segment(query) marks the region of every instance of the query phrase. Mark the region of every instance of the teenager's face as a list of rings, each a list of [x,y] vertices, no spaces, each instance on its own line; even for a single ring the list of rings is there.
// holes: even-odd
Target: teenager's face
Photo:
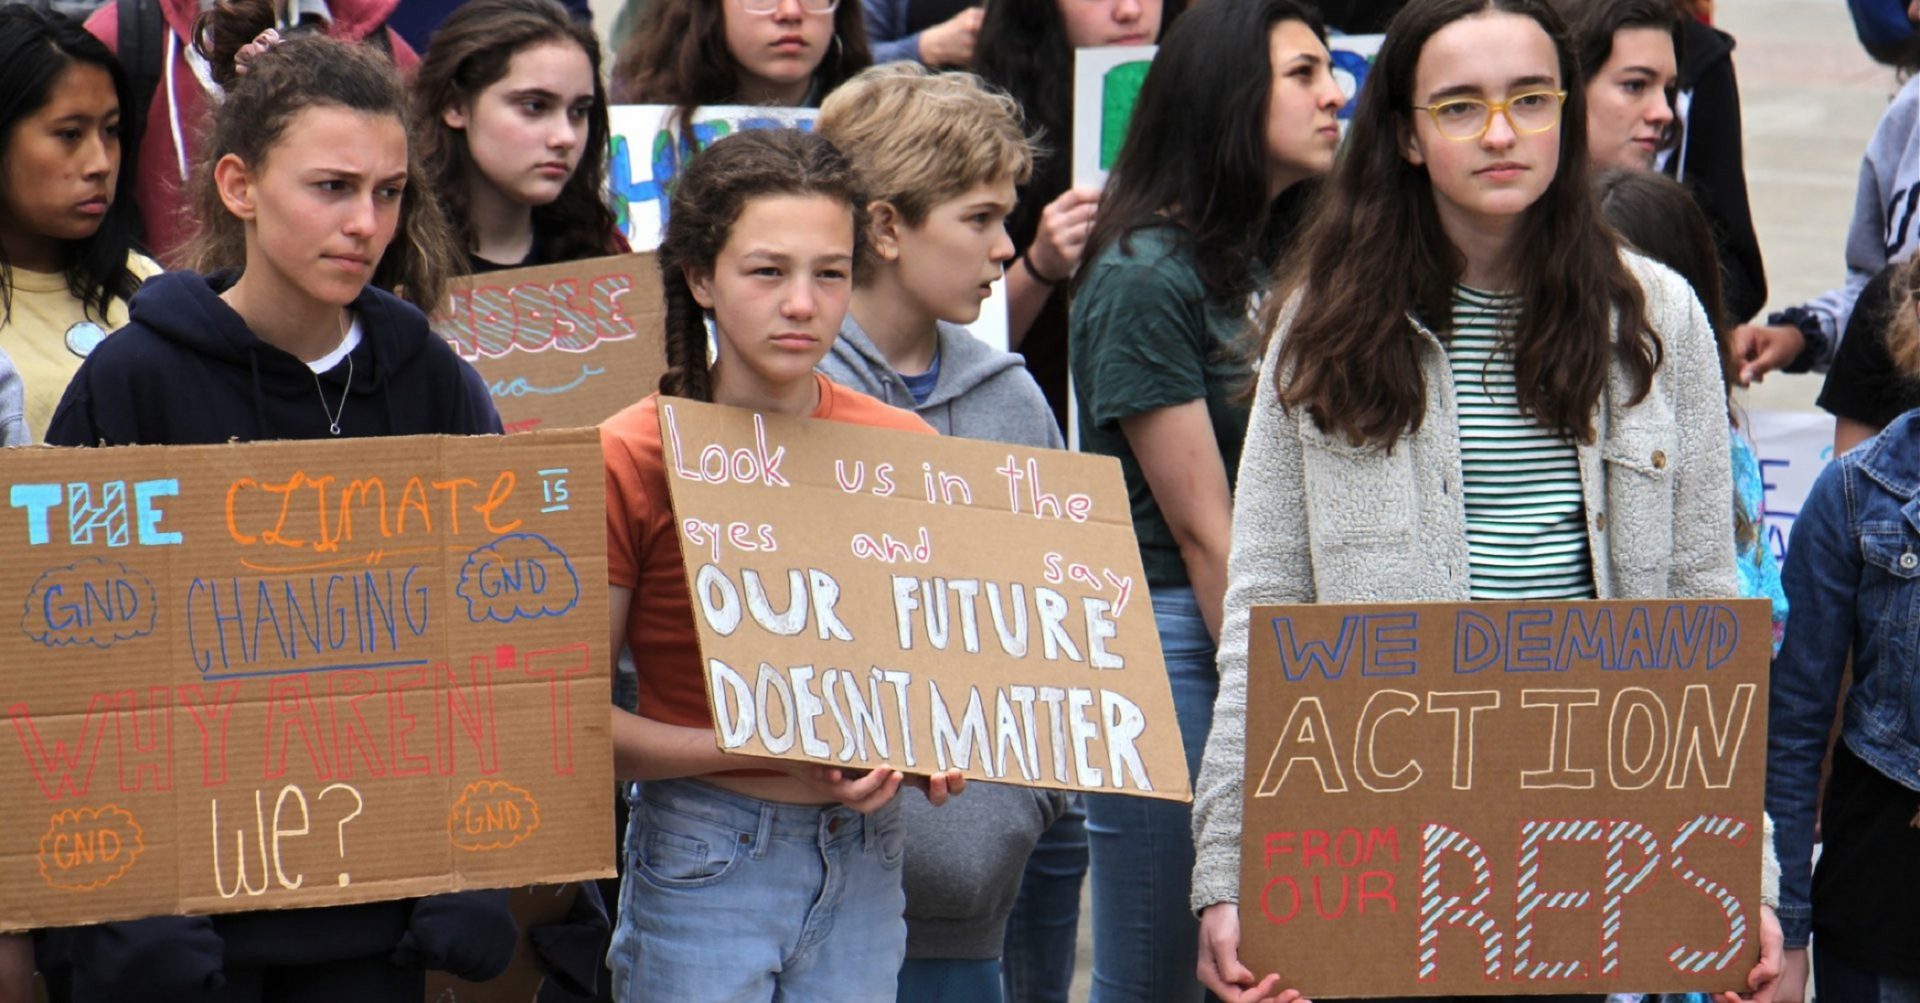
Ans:
[[[313,106],[296,113],[259,165],[250,168],[231,155],[216,166],[216,180],[228,209],[247,223],[247,267],[272,269],[284,283],[318,302],[343,306],[353,301],[368,281],[396,232],[408,163],[407,136],[401,121],[392,116],[366,114],[334,106]]]
[[[1597,165],[1650,169],[1663,139],[1676,117],[1668,98],[1678,76],[1672,37],[1660,28],[1632,27],[1614,32],[1611,54],[1605,64],[1589,80],[1586,89],[1588,138],[1592,161]]]
[[[522,49],[511,57],[506,74],[467,103],[447,108],[442,115],[445,126],[464,132],[469,155],[481,179],[512,201],[531,207],[548,204],[558,198],[585,153],[594,98],[594,74],[588,55],[572,42],[546,42]]]
[[[1304,178],[1326,173],[1331,167],[1340,139],[1337,114],[1345,102],[1344,93],[1331,75],[1331,55],[1310,28],[1300,21],[1284,21],[1274,26],[1269,35],[1273,79],[1265,128],[1268,161],[1276,192]]]
[[[1536,133],[1517,133],[1506,115],[1494,113],[1486,131],[1476,139],[1454,140],[1441,134],[1427,111],[1410,111],[1412,127],[1404,141],[1406,159],[1427,169],[1441,219],[1478,224],[1519,215],[1541,197],[1557,173],[1562,123]],[[1414,75],[1414,104],[1421,108],[1459,97],[1498,103],[1525,93],[1562,89],[1556,50],[1544,30],[1530,17],[1495,11],[1456,20],[1431,36],[1418,57]]]
[[[1157,39],[1161,27],[1162,0],[1055,0],[1064,24],[1069,48],[1085,48],[1122,45],[1150,45]]]
[[[990,295],[992,283],[1000,278],[1006,265],[1016,254],[1004,222],[1016,203],[1015,184],[1009,179],[981,183],[957,197],[933,206],[919,226],[893,225],[880,237],[882,254],[897,271],[901,288],[935,318],[957,324],[969,324],[978,319],[983,301]]]
[[[744,98],[758,100],[767,95],[792,90],[810,79],[823,60],[834,34],[834,12],[819,13],[807,10],[799,0],[778,0],[772,13],[751,13],[744,9],[743,0],[721,0],[727,47],[736,65]]]
[[[816,194],[756,197],[745,205],[717,257],[710,275],[690,272],[687,277],[696,302],[713,314],[719,345],[718,378],[756,397],[778,397],[806,378],[830,348],[842,322],[850,299],[854,243],[852,212],[844,202]]]
[[[71,63],[52,86],[47,104],[17,122],[6,141],[4,214],[0,219],[6,231],[26,238],[53,241],[85,240],[98,230],[114,196],[120,160],[119,104],[109,73],[93,64]]]

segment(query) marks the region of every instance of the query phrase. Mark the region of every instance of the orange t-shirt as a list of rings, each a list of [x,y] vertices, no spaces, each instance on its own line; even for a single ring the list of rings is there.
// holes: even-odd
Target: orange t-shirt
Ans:
[[[711,728],[712,721],[676,520],[672,514],[655,393],[615,415],[600,426],[607,481],[608,568],[611,585],[633,590],[625,632],[638,671],[638,714],[676,726]],[[819,405],[810,417],[867,426],[936,434],[921,418],[816,375],[819,385]]]

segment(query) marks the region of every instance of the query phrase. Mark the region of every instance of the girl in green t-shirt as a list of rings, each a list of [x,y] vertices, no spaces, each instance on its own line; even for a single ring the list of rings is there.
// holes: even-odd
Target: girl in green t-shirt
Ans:
[[[1246,424],[1246,409],[1231,399],[1248,379],[1244,355],[1234,350],[1264,276],[1255,262],[1268,259],[1284,224],[1274,225],[1275,206],[1303,197],[1297,185],[1330,169],[1339,137],[1337,114],[1344,103],[1318,17],[1291,0],[1213,0],[1190,8],[1168,32],[1152,65],[1092,229],[1070,313],[1070,356],[1078,401],[1081,448],[1120,458],[1190,768],[1198,768],[1217,687],[1214,648],[1220,626],[1232,510],[1231,488]],[[1197,927],[1187,899],[1193,848],[1186,805],[1090,794],[1087,807],[1095,913],[1095,983],[1124,989],[1125,999],[1198,1000],[1203,989],[1195,977]]]

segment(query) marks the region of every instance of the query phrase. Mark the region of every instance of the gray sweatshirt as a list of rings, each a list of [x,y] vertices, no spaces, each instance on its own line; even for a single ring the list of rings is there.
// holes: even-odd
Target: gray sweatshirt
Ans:
[[[26,425],[24,410],[24,390],[22,381],[15,367],[4,351],[0,351],[0,447],[30,444],[31,440]]]
[[[909,958],[984,960],[1000,957],[1008,917],[1016,899],[1027,860],[1038,838],[1068,808],[1070,795],[1064,792],[975,782],[945,806],[936,809],[917,796],[904,796],[906,843],[904,874]],[[938,323],[940,370],[934,390],[924,404],[916,404],[908,388],[849,312],[832,349],[818,368],[836,382],[917,414],[943,434],[1056,449],[1064,443],[1045,399],[1017,355],[993,349],[957,325]]]
[[[1920,147],[1920,75],[1906,82],[1883,113],[1861,162],[1854,213],[1845,245],[1846,278],[1843,285],[1806,302],[1768,316],[1768,323],[1795,323],[1807,336],[1807,348],[1787,369],[1827,371],[1861,291],[1880,270],[1913,255],[1920,233]]]
[[[1058,449],[1065,443],[1041,392],[1016,354],[993,349],[960,326],[938,321],[940,374],[933,392],[924,404],[916,404],[906,385],[849,311],[831,350],[817,368],[838,383],[919,415],[941,434]]]

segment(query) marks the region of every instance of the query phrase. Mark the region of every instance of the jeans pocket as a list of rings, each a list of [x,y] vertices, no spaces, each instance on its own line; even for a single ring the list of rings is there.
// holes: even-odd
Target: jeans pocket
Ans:
[[[882,866],[889,870],[898,870],[903,862],[906,824],[904,810],[897,799],[890,804],[876,811],[869,822],[876,828],[879,856]],[[909,796],[903,792],[902,796]]]
[[[751,839],[751,835],[723,826],[649,806],[633,822],[644,826],[636,855],[632,863],[634,870],[655,886],[670,888],[692,888],[716,884],[730,873]]]

